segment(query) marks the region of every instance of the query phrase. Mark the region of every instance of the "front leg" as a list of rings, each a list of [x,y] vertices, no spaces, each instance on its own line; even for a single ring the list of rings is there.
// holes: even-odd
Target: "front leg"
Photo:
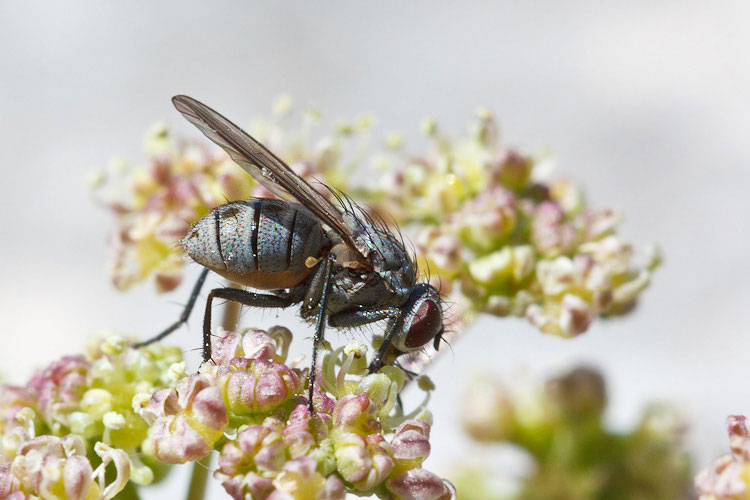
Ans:
[[[383,341],[368,369],[370,374],[376,372],[382,367],[383,359],[391,345],[394,335],[402,329],[401,324],[401,310],[395,307],[386,307],[378,309],[364,309],[352,311],[347,311],[336,314],[329,318],[329,325],[337,327],[357,327],[385,319],[390,319],[389,327],[385,334]]]
[[[204,317],[203,332],[203,363],[211,359],[211,336],[212,300],[218,298],[229,300],[248,306],[268,308],[285,308],[295,303],[291,297],[275,295],[254,293],[234,288],[227,287],[214,289],[208,295]]]
[[[320,344],[324,337],[325,328],[327,316],[327,306],[330,289],[333,262],[335,257],[329,253],[321,270],[322,275],[315,276],[312,283],[322,288],[318,291],[316,289],[315,293],[319,293],[320,299],[318,305],[318,312],[316,322],[316,329],[313,343],[312,361],[310,370],[308,396],[308,407],[311,413],[314,414],[313,397],[316,374],[317,352]]]

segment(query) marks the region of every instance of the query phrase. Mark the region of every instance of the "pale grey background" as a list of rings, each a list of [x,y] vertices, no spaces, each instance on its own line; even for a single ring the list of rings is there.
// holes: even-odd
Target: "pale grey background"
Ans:
[[[3,320],[0,365],[6,377],[18,381],[55,356],[80,349],[86,337],[106,327],[146,335],[173,320],[188,292],[187,286],[168,296],[156,296],[148,285],[124,295],[111,289],[105,271],[105,236],[112,226],[108,215],[96,208],[84,182],[88,172],[104,166],[113,152],[141,160],[142,137],[149,124],[162,118],[193,134],[172,109],[168,98],[176,93],[190,93],[241,120],[266,112],[274,95],[286,90],[299,102],[315,104],[330,117],[346,117],[365,110],[377,114],[383,130],[402,128],[413,136],[421,117],[433,113],[448,130],[460,132],[480,104],[498,113],[506,141],[533,151],[548,148],[558,157],[558,171],[584,182],[594,204],[618,206],[628,217],[621,232],[639,245],[658,240],[668,259],[636,313],[624,320],[596,324],[589,333],[571,342],[543,336],[521,320],[483,319],[431,372],[435,380],[433,454],[426,465],[444,473],[462,452],[472,449],[454,425],[466,377],[482,367],[507,376],[521,369],[543,375],[583,360],[604,368],[611,391],[610,421],[619,426],[630,426],[645,401],[661,397],[680,403],[693,421],[690,444],[701,463],[727,449],[723,420],[728,413],[750,413],[748,362],[750,357],[747,201],[750,118],[749,2],[501,2],[377,2],[378,8],[364,3],[324,2],[277,5],[248,2],[14,2],[0,3],[0,161],[2,192],[0,316]],[[174,336],[186,349],[198,346],[198,319]],[[263,327],[294,316],[252,312],[246,316]]]

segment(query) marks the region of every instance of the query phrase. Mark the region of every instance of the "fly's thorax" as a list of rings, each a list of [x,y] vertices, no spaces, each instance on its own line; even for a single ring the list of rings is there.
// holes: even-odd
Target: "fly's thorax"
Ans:
[[[348,263],[346,246],[342,243],[333,246],[332,252],[336,257],[336,266],[334,270],[332,287],[329,299],[329,309],[331,314],[359,307],[399,307],[407,301],[410,291],[416,283],[416,268],[410,255],[406,250],[401,240],[386,228],[355,217],[350,211],[344,215],[360,252],[367,258],[369,264],[368,268]]]
[[[282,289],[295,285],[310,273],[309,258],[318,259],[327,251],[330,243],[325,231],[315,217],[301,205],[273,199],[257,198],[247,201],[232,202],[217,208],[197,222],[181,242],[189,256],[198,263],[238,283],[265,289]]]
[[[356,235],[356,241],[362,246],[364,254],[373,265],[373,270],[383,282],[388,292],[400,298],[398,303],[403,303],[416,283],[416,266],[411,256],[405,247],[403,241],[386,228],[373,225],[364,225],[361,232]]]

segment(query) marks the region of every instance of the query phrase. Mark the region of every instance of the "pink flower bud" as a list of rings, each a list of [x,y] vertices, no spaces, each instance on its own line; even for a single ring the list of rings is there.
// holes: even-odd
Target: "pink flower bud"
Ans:
[[[333,413],[333,427],[343,430],[355,432],[362,434],[368,434],[380,430],[381,426],[375,419],[377,413],[377,409],[366,395],[362,394],[358,395],[349,394],[342,397],[337,401]]]
[[[279,363],[259,359],[233,358],[229,364],[219,366],[215,375],[217,385],[225,396],[227,405],[230,411],[238,415],[261,412],[266,413],[271,411],[292,397],[300,393],[302,389],[302,382],[298,373],[287,366]]]
[[[552,257],[567,253],[575,246],[576,240],[576,229],[569,223],[565,222],[565,214],[562,207],[558,203],[550,201],[545,201],[539,205],[534,215],[531,231],[531,240],[535,245],[540,253],[546,256]]]
[[[516,190],[523,189],[528,183],[533,167],[533,161],[512,150],[505,150],[500,155],[497,161],[496,181],[511,189]]]
[[[51,426],[58,424],[67,425],[68,413],[78,408],[78,404],[86,388],[86,380],[90,365],[81,354],[73,356],[66,356],[59,360],[52,363],[40,374],[32,378],[28,387],[38,395],[39,406],[43,419]]]
[[[231,441],[224,446],[219,458],[219,473],[227,477],[237,476],[243,474],[252,468],[269,471],[279,470],[284,463],[285,455],[281,431],[283,427],[283,422],[277,419],[267,418],[262,426],[254,426],[246,428],[239,433],[235,441]]]
[[[468,200],[463,206],[451,219],[451,225],[456,227],[458,235],[465,244],[474,249],[484,252],[496,250],[516,226],[516,214],[515,199],[511,191],[499,185],[491,185],[477,196]]]
[[[209,454],[213,446],[221,436],[228,422],[227,412],[219,389],[210,385],[202,375],[194,375],[180,380],[176,389],[164,389],[154,394],[146,407],[142,411],[142,416],[150,425],[149,436],[152,439],[155,457],[166,463],[180,463],[197,460]]]
[[[5,500],[19,500],[28,498],[27,495],[20,491],[20,483],[12,474],[10,465],[0,465],[0,499]]]
[[[66,499],[84,500],[87,496],[91,481],[93,470],[89,461],[85,457],[79,456],[73,456],[66,461],[63,470],[63,477]]]
[[[398,426],[391,442],[393,450],[393,458],[401,465],[407,463],[413,467],[418,465],[429,455],[431,448],[429,441],[430,428],[430,424],[422,420],[409,419]]]
[[[390,473],[393,467],[393,461],[390,455],[391,449],[381,434],[371,434],[365,438],[358,434],[334,429],[331,436],[338,470],[344,480],[352,484],[358,489],[363,491],[370,490],[383,481]]]
[[[29,388],[6,385],[0,386],[0,431],[17,426],[19,424],[16,420],[17,413],[24,408],[38,409],[34,393]]]
[[[249,472],[244,475],[228,478],[221,482],[222,486],[229,495],[236,500],[246,500],[247,498],[256,499],[267,499],[270,494],[274,491],[274,486],[272,480],[258,475],[251,472]]]
[[[283,438],[286,445],[292,458],[295,458],[307,454],[315,444],[324,439],[328,434],[328,427],[325,422],[330,421],[330,415],[318,414],[312,417],[306,404],[300,404],[292,412],[289,417],[288,422],[283,432]]]
[[[746,462],[750,462],[750,431],[748,428],[747,417],[736,415],[728,416],[726,422],[729,437],[730,451],[742,459]]]
[[[386,483],[387,489],[399,498],[405,500],[446,500],[455,499],[455,491],[451,484],[432,473],[422,468],[411,469],[396,477],[388,480]]]
[[[263,330],[253,329],[242,333],[226,332],[219,340],[214,340],[212,350],[212,358],[215,363],[219,365],[228,364],[235,358],[239,357],[262,360],[272,360],[276,352],[276,344],[271,336]]]

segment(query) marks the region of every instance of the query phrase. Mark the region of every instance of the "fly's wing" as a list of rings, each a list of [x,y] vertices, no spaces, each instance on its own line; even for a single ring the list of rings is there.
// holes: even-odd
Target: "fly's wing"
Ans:
[[[303,205],[339,235],[344,243],[353,251],[355,259],[368,266],[370,264],[357,248],[350,232],[343,220],[342,213],[335,206],[300,177],[285,163],[239,127],[211,108],[188,96],[178,95],[171,99],[177,110],[211,140],[225,150],[236,163],[272,192],[283,199],[292,199]]]

